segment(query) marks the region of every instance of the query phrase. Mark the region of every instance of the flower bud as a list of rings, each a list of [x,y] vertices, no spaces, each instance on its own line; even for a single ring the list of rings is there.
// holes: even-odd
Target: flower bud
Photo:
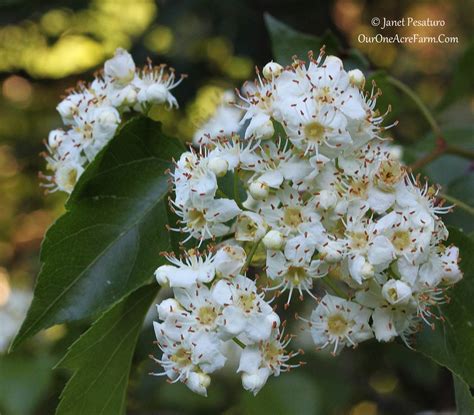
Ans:
[[[275,132],[274,128],[273,123],[270,119],[263,124],[257,127],[253,132],[254,135],[256,139],[266,140],[267,139],[271,139],[273,136]]]
[[[168,298],[163,301],[159,304],[156,305],[159,317],[161,320],[165,320],[171,313],[174,313],[180,310],[182,310],[182,308],[178,302],[173,298]]]
[[[207,387],[209,387],[211,380],[210,376],[204,373],[200,372],[191,372],[188,377],[186,384],[187,387],[194,392],[199,394],[203,396],[207,396]]]
[[[401,281],[392,279],[385,283],[382,289],[382,294],[387,301],[391,304],[404,304],[408,303],[412,295],[412,291],[410,287],[405,283]]]
[[[256,200],[262,200],[268,197],[269,193],[269,186],[265,183],[257,181],[250,183],[249,190],[249,192],[252,197]]]
[[[248,373],[244,372],[242,375],[242,384],[244,389],[249,391],[256,395],[266,383],[270,373],[265,367],[261,369],[256,369],[256,371],[252,373]]]
[[[70,124],[74,117],[77,113],[78,111],[78,107],[71,99],[67,98],[60,102],[56,108],[56,109],[62,118],[65,124]]]
[[[362,278],[364,279],[368,279],[372,278],[375,274],[375,271],[373,265],[366,261],[363,265],[361,270]]]
[[[63,130],[57,129],[50,131],[50,132],[48,136],[48,144],[51,149],[56,149],[60,144],[63,140],[66,134]]]
[[[339,66],[339,67],[342,71],[343,65],[343,63],[341,59],[333,55],[328,55],[330,56],[327,56],[324,62],[324,65],[327,66]]]
[[[146,101],[150,103],[152,103],[161,104],[166,102],[169,94],[168,89],[163,85],[159,83],[157,83],[150,85],[146,90]]]
[[[320,207],[325,210],[335,207],[336,204],[338,200],[336,195],[334,191],[322,189],[317,197],[317,201],[319,202],[319,207]]]
[[[168,265],[163,265],[159,267],[158,267],[155,272],[155,277],[157,281],[161,286],[165,286],[169,284],[169,280],[168,275],[170,272],[174,272],[176,268],[174,266]]]
[[[211,171],[218,177],[224,177],[228,170],[229,164],[226,160],[220,157],[214,157],[216,158],[211,158],[208,163],[208,166]]]
[[[276,230],[270,230],[265,236],[262,241],[264,245],[267,249],[275,250],[279,250],[283,247],[284,241],[284,239],[282,233]]]
[[[361,89],[364,87],[365,81],[365,77],[363,73],[358,69],[355,69],[348,72],[349,77],[350,81],[351,84]]]
[[[331,263],[336,263],[341,261],[343,257],[344,251],[344,247],[340,242],[336,241],[328,240],[319,250],[321,256],[326,262]]]
[[[111,107],[106,107],[98,110],[96,116],[97,123],[104,129],[108,129],[116,131],[115,129],[120,122],[120,116],[118,112],[115,108]]]
[[[284,68],[279,64],[275,62],[271,61],[265,65],[262,71],[263,72],[263,76],[268,80],[270,80],[274,77],[276,77],[280,75]]]
[[[115,53],[114,57],[106,61],[104,65],[104,72],[105,76],[111,78],[116,82],[121,85],[125,85],[133,80],[135,73],[135,64],[130,54],[126,51],[124,49],[118,48]]]
[[[453,246],[449,246],[441,257],[442,262],[443,266],[443,271],[442,279],[445,283],[449,284],[453,284],[459,281],[464,276],[458,265],[459,259],[459,248]]]

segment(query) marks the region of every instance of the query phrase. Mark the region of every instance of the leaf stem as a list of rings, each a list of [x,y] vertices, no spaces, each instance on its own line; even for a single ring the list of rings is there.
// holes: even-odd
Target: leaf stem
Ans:
[[[474,216],[474,207],[473,207],[462,201],[452,196],[443,193],[439,195],[439,196],[449,202],[454,203],[456,207],[458,207],[473,216]]]
[[[237,345],[243,349],[247,348],[245,347],[247,346],[236,337],[233,337],[232,339]]]
[[[222,189],[217,188],[217,192],[216,190],[217,195],[218,195],[223,198],[227,198],[226,199],[229,197],[226,193],[221,190]]]
[[[248,268],[250,265],[254,255],[260,243],[263,238],[261,238],[255,242],[250,251],[248,255],[245,263],[242,269],[242,272],[245,272]]]

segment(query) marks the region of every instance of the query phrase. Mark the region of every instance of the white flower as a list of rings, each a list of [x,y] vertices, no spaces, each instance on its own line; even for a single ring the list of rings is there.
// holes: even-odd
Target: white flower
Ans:
[[[151,64],[143,68],[143,69],[133,81],[133,85],[138,89],[137,101],[143,104],[149,103],[154,104],[168,104],[169,108],[178,107],[177,99],[172,95],[170,91],[178,86],[182,81],[185,78],[182,76],[177,80],[173,69],[167,70],[165,65],[162,65],[154,67]]]
[[[416,285],[424,289],[428,287],[435,287],[442,282],[449,284],[453,284],[459,281],[462,277],[462,273],[459,268],[458,264],[459,250],[457,247],[451,246],[446,248],[440,247],[439,251],[432,251],[429,256],[426,262],[419,267],[418,278],[416,281]]]
[[[172,287],[190,287],[199,282],[206,283],[212,281],[215,275],[214,258],[210,255],[203,255],[196,251],[193,250],[188,252],[184,258],[180,259],[177,258],[172,255],[168,255],[167,260],[174,265],[162,265],[155,271],[155,275],[159,284],[168,284]]]
[[[387,342],[393,340],[396,336],[400,336],[408,346],[407,336],[411,335],[417,329],[416,303],[411,296],[406,296],[407,287],[403,285],[399,285],[400,290],[396,293],[392,292],[386,292],[392,300],[396,300],[395,296],[401,295],[402,301],[392,304],[387,301],[382,291],[382,287],[375,281],[371,280],[367,288],[357,292],[355,298],[358,303],[375,310],[372,313],[372,326],[376,339],[381,342]],[[390,283],[386,288],[390,288]]]
[[[269,194],[269,185],[262,181],[256,181],[249,184],[249,192],[252,197],[257,200],[263,200],[267,198]]]
[[[180,381],[184,383],[193,391],[204,396],[207,396],[207,388],[210,383],[210,379],[207,374],[214,372],[224,366],[226,359],[221,350],[221,342],[214,334],[203,331],[195,333],[191,333],[184,331],[182,338],[178,341],[168,339],[158,323],[154,323],[156,337],[160,348],[163,352],[161,359],[153,359],[163,367],[164,372],[160,373],[152,373],[157,376],[165,375],[173,382]]]
[[[228,91],[223,94],[222,101],[216,109],[214,114],[194,133],[193,140],[193,144],[196,146],[203,145],[211,143],[221,137],[227,137],[232,135],[238,133],[241,127],[240,122],[243,114],[242,110],[233,105],[231,102],[236,100],[233,92]]]
[[[298,148],[307,153],[325,154],[328,150],[339,149],[351,144],[352,140],[346,129],[347,121],[343,114],[336,109],[338,108],[325,104],[319,104],[311,101],[305,103],[299,107],[295,107],[295,115],[290,119],[286,120],[285,129],[291,142]]]
[[[106,78],[110,78],[114,82],[120,85],[124,85],[130,83],[134,79],[135,73],[135,64],[130,54],[126,50],[119,48],[115,52],[114,57],[106,61],[104,65],[104,74]]]
[[[384,284],[382,288],[382,294],[387,301],[391,304],[407,304],[411,300],[412,292],[410,286],[402,281],[391,279]]]
[[[57,162],[54,167],[55,167],[55,171],[53,180],[54,186],[53,191],[58,190],[66,192],[71,193],[80,176],[83,174],[84,168],[78,163],[73,160],[67,160]]]
[[[274,230],[270,230],[264,237],[262,240],[263,243],[266,248],[272,250],[278,250],[282,248],[284,244],[284,238],[280,231]]]
[[[377,224],[357,215],[358,216],[349,216],[345,234],[347,242],[348,260],[349,270],[352,277],[355,281],[361,284],[363,280],[373,277],[376,271],[380,272],[386,269],[393,260],[395,256],[395,250],[390,240],[384,235],[377,234]]]
[[[51,150],[55,149],[61,144],[64,139],[66,134],[63,130],[57,129],[52,131],[51,130],[48,136],[48,145]]]
[[[271,80],[273,77],[277,77],[281,74],[284,69],[281,65],[273,61],[271,61],[264,66],[262,72],[264,76],[267,80]]]
[[[182,231],[190,234],[188,239],[192,237],[196,239],[203,240],[225,235],[230,231],[230,227],[225,223],[236,217],[241,211],[234,200],[226,199],[215,199],[203,202],[195,205],[191,204],[180,205],[174,204],[174,211],[181,219],[180,223],[183,224]]]
[[[333,354],[337,353],[345,346],[355,346],[359,343],[373,337],[372,329],[369,324],[369,320],[371,313],[370,309],[364,307],[358,304],[341,298],[326,294],[320,301],[318,305],[311,315],[310,325],[312,338],[318,348],[333,347]]]
[[[356,69],[349,71],[348,74],[351,85],[353,85],[357,87],[362,89],[364,87],[365,81],[365,77],[363,73],[359,69]]]
[[[78,92],[74,91],[61,101],[56,108],[63,120],[64,124],[69,125],[74,124],[74,118],[83,112],[89,106],[89,102],[94,99],[94,95],[87,90],[83,89]]]
[[[224,278],[233,277],[237,276],[242,269],[245,263],[247,257],[244,249],[237,245],[225,245],[219,249],[215,254],[214,261],[217,275]]]
[[[238,215],[236,222],[235,239],[238,241],[253,241],[255,242],[263,238],[267,230],[267,226],[263,218],[259,215],[257,213],[244,211]]]
[[[218,177],[223,177],[227,173],[229,166],[228,162],[224,159],[222,158],[216,157],[209,160],[208,165],[209,169]]]
[[[218,281],[212,289],[212,296],[215,302],[224,306],[222,316],[224,321],[223,326],[223,330],[227,333],[229,337],[242,336],[252,343],[268,339],[270,336],[272,328],[279,325],[279,318],[273,311],[269,304],[264,301],[261,295],[257,292],[257,288],[254,282],[248,278],[240,275],[231,281],[223,280]]]
[[[260,207],[258,213],[262,215],[265,220],[272,228],[277,229],[285,236],[297,234],[301,232],[307,232],[311,231],[317,235],[320,231],[320,225],[319,216],[309,202],[304,201],[296,190],[289,187],[285,187],[277,192],[278,201],[276,205],[272,200]],[[281,203],[281,207],[277,205]]]
[[[276,328],[269,339],[256,344],[247,346],[242,352],[237,372],[242,372],[242,383],[244,388],[256,395],[265,384],[270,375],[279,376],[281,372],[285,372],[299,365],[292,365],[286,362],[298,353],[288,353],[285,349],[290,341],[290,338],[283,339]]]
[[[217,190],[217,180],[215,172],[209,166],[210,160],[204,157],[200,157],[196,154],[192,152],[183,152],[176,164],[175,170],[172,175],[175,188],[175,204],[180,205],[195,201],[200,201],[213,199]]]
[[[287,303],[291,300],[293,290],[297,290],[300,296],[303,297],[303,291],[307,292],[310,296],[314,296],[311,292],[313,285],[313,279],[324,277],[328,273],[328,268],[327,264],[320,260],[311,260],[312,254],[307,249],[314,251],[314,249],[304,247],[305,237],[289,240],[285,247],[285,253],[278,251],[268,251],[266,264],[268,277],[273,280],[277,281],[277,285],[271,288],[273,290],[279,290],[282,292],[289,291]]]

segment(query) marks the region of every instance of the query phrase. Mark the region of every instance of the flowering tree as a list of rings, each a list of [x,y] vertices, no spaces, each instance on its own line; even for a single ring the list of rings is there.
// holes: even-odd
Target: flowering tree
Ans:
[[[268,17],[267,22],[275,44],[275,59],[258,72],[256,81],[247,83],[235,94],[228,92],[213,118],[197,132],[189,147],[161,132],[160,125],[146,117],[153,104],[165,104],[171,110],[178,105],[171,91],[184,79],[165,66],[148,65],[138,71],[131,56],[120,48],[92,83],[80,85],[57,106],[66,128],[50,132],[45,156],[49,173],[42,176],[47,190],[70,193],[65,213],[49,230],[42,245],[42,266],[29,313],[12,346],[54,324],[94,317],[92,327],[72,345],[58,366],[75,370],[62,395],[57,414],[124,413],[126,388],[134,349],[145,316],[161,286],[171,287],[172,296],[158,303],[155,327],[156,345],[149,348],[157,365],[154,375],[167,377],[170,382],[182,382],[197,394],[206,395],[213,374],[236,355],[243,388],[257,395],[270,377],[300,366],[303,350],[294,350],[294,326],[282,320],[280,311],[290,309],[295,301],[308,304],[308,315],[295,315],[297,324],[310,334],[315,346],[335,355],[364,341],[392,342],[396,338],[453,371],[459,406],[473,408],[468,385],[474,384],[472,310],[472,240],[457,229],[447,229],[440,216],[452,210],[437,186],[417,177],[401,161],[401,149],[391,142],[385,116],[388,110],[377,107],[380,91],[350,56],[344,61],[322,48],[318,56],[308,52],[306,62],[291,55],[319,47],[316,41]],[[392,83],[417,99],[407,87],[392,78]]]

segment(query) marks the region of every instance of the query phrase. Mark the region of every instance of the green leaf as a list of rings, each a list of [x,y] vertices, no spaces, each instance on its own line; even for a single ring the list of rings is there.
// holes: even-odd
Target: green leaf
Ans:
[[[441,108],[445,108],[450,104],[459,99],[471,95],[474,90],[474,80],[472,76],[472,63],[474,59],[474,42],[471,41],[455,66],[454,72],[452,76],[452,82],[447,91],[447,92],[440,105]]]
[[[318,387],[315,381],[314,377],[295,372],[291,372],[282,376],[274,378],[270,378],[266,386],[255,397],[245,391],[241,405],[241,413],[252,415],[284,415],[288,414],[311,415],[316,415],[321,413],[321,399],[319,395]]]
[[[312,50],[317,54],[322,46],[321,40],[317,37],[299,32],[266,13],[264,16],[266,26],[269,32],[272,46],[273,55],[276,61],[282,65],[286,65],[292,63],[292,56],[296,55],[302,59],[306,58],[308,51]]]
[[[44,355],[38,356],[28,356],[11,354],[11,355],[0,356],[0,414],[11,415],[26,415],[33,414],[41,400],[47,396],[47,392],[52,380],[52,376],[51,367],[54,361],[53,357]]]
[[[12,347],[41,330],[55,324],[83,319],[101,312],[150,280],[154,270],[164,259],[158,254],[173,247],[169,232],[165,231],[169,213],[167,204],[168,178],[166,171],[171,165],[171,157],[178,157],[183,147],[177,140],[167,137],[161,132],[160,124],[143,117],[132,120],[126,124],[106,148],[88,168],[81,178],[66,207],[67,211],[48,231],[43,242],[41,252],[41,270],[36,284],[33,302]]]
[[[450,182],[443,190],[449,195],[454,197],[469,206],[474,206],[474,171],[470,171]],[[453,212],[446,216],[445,223],[454,226],[461,228],[466,233],[474,232],[474,218],[472,214],[465,210],[459,207],[455,207]]]
[[[125,414],[125,399],[132,359],[138,337],[140,333],[145,315],[157,293],[156,285],[147,285],[139,289],[104,313],[85,334],[80,337],[69,349],[67,353],[57,366],[75,371],[61,395],[61,400],[56,412],[57,415],[80,415],[84,414],[105,415]]]
[[[474,399],[470,391],[469,386],[465,382],[455,375],[453,375],[453,380],[454,384],[456,405],[458,415],[470,415],[474,414]]]
[[[305,60],[307,56],[308,51],[313,51],[316,56],[324,45],[326,54],[333,54],[337,55],[343,59],[346,71],[356,68],[365,69],[369,68],[369,62],[358,50],[354,49],[344,50],[340,41],[330,30],[325,31],[320,37],[303,33],[296,30],[267,13],[264,16],[266,26],[269,33],[272,46],[273,57],[279,64],[286,65],[292,63],[292,57],[296,55],[300,59]]]
[[[459,247],[461,260],[460,265],[465,277],[447,293],[451,300],[440,308],[445,320],[444,324],[438,321],[435,331],[426,327],[417,337],[417,350],[450,370],[467,384],[473,387],[474,383],[474,304],[473,300],[474,296],[474,241],[464,234],[454,228],[449,228],[450,236],[448,242]]]

